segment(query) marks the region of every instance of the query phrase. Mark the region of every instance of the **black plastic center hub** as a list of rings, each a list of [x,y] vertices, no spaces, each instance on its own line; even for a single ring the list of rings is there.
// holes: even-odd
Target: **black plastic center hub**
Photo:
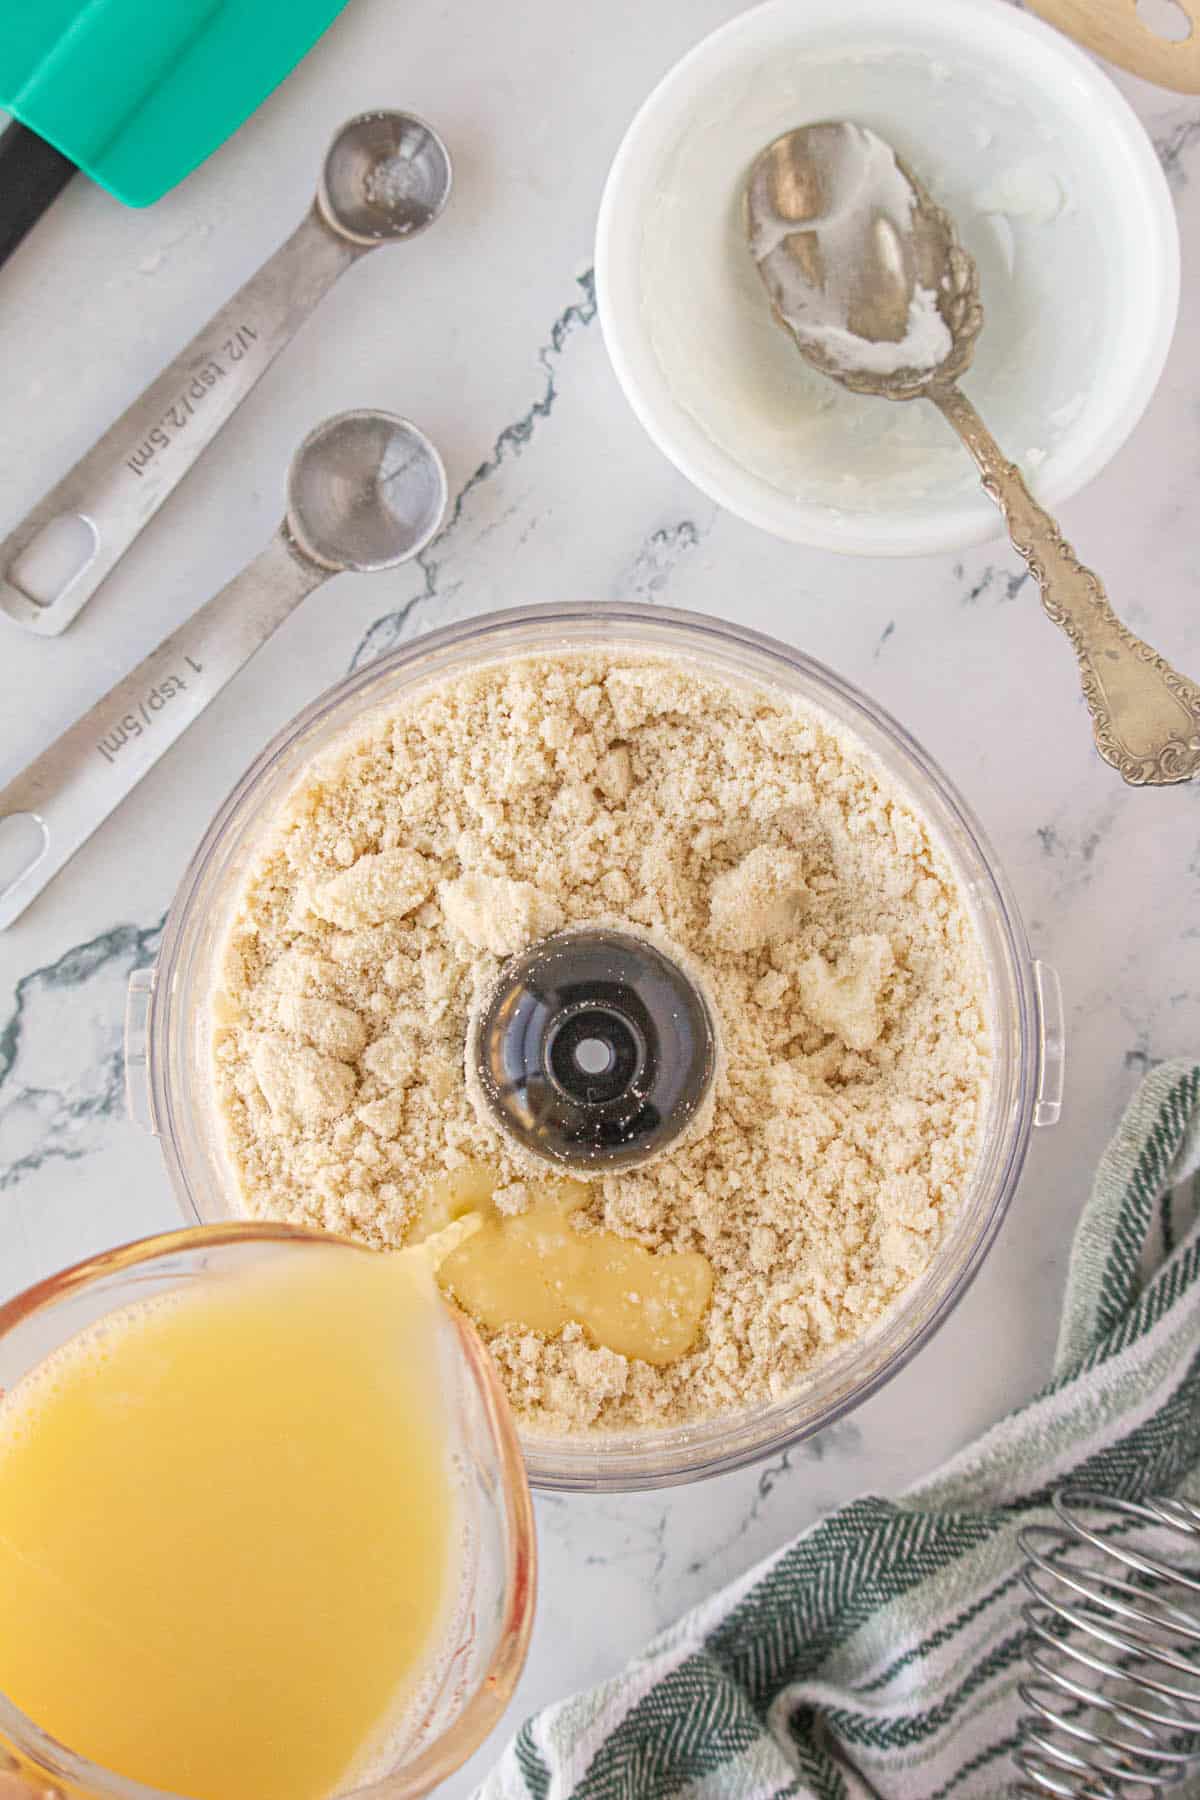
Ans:
[[[649,1062],[644,1025],[631,1015],[637,995],[625,994],[606,1002],[588,1000],[563,1013],[548,1030],[546,1040],[547,1074],[566,1100],[589,1106],[608,1106],[624,1100],[640,1104]]]
[[[571,930],[542,941],[507,964],[497,986],[474,1023],[470,1051],[482,1091],[499,1124],[524,1147],[554,1163],[574,1168],[628,1167],[645,1162],[674,1142],[693,1120],[710,1087],[715,1066],[715,1032],[703,994],[678,965],[647,939],[605,928]]]

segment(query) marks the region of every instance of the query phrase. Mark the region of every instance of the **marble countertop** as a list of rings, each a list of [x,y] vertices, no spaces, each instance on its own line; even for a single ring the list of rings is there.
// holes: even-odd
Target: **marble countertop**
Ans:
[[[308,601],[14,928],[0,938],[0,1296],[103,1246],[178,1222],[156,1143],[123,1116],[121,1018],[128,972],[151,959],[174,886],[206,822],[254,752],[315,694],[357,663],[433,627],[497,606],[569,598],[638,598],[734,616],[824,659],[906,722],[964,790],[1010,874],[1036,951],[1061,972],[1068,1024],[1068,1087],[1062,1124],[1037,1136],[1010,1219],[972,1291],[932,1344],[852,1418],[783,1457],[697,1487],[622,1498],[539,1497],[543,1590],[531,1655],[511,1717],[613,1670],[657,1628],[832,1506],[865,1489],[895,1492],[1030,1392],[1048,1371],[1071,1229],[1102,1147],[1141,1072],[1200,1041],[1200,787],[1132,793],[1094,757],[1069,652],[1041,617],[1034,588],[1006,546],[906,563],[845,560],[780,544],[715,510],[646,441],[611,376],[595,314],[590,262],[593,221],[607,166],[631,113],[657,78],[692,42],[737,10],[734,0],[663,0],[614,30],[609,9],[550,3],[470,9],[439,0],[355,0],[318,50],[224,150],[152,211],[127,212],[78,179],[0,276],[0,492],[4,524],[17,518],[261,261],[306,209],[325,141],[350,113],[383,104],[416,109],[441,129],[456,159],[456,195],[444,220],[412,246],[375,254],[345,277],[70,633],[42,642],[0,621],[0,784],[261,546],[278,520],[286,461],[306,430],[329,412],[374,403],[411,415],[443,449],[454,499],[449,527],[417,566],[374,577],[343,577]],[[1200,104],[1118,77],[1153,135],[1182,217],[1184,310],[1166,374],[1147,415],[1115,462],[1062,516],[1129,619],[1185,669],[1200,670],[1200,587],[1193,527],[1200,470]],[[488,1749],[444,1792],[466,1795]]]

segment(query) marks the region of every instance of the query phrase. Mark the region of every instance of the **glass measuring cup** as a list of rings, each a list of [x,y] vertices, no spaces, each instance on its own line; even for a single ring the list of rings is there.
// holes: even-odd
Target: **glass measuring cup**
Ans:
[[[529,1494],[516,1437],[493,1368],[471,1324],[447,1306],[437,1313],[441,1344],[429,1346],[447,1367],[446,1396],[465,1532],[460,1591],[468,1598],[457,1614],[452,1642],[438,1658],[438,1680],[427,1686],[387,1772],[354,1790],[366,1800],[412,1800],[431,1791],[475,1750],[503,1713],[523,1665],[534,1610],[535,1550]],[[8,1390],[78,1335],[116,1312],[174,1293],[198,1294],[214,1288],[277,1246],[303,1256],[311,1246],[339,1246],[340,1240],[292,1227],[241,1223],[161,1235],[98,1255],[42,1282],[0,1308],[0,1391]],[[171,1800],[160,1792],[104,1769],[51,1736],[7,1698],[0,1668],[0,1796],[25,1798],[22,1782],[40,1796],[64,1789],[92,1800]],[[361,1248],[344,1243],[346,1254],[363,1256]]]

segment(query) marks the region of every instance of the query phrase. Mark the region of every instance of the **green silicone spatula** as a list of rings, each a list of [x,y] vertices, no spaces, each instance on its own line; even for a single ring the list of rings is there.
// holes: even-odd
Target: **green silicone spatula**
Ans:
[[[14,115],[0,142],[0,263],[5,259],[78,167],[127,206],[146,206],[170,190],[237,129],[312,46],[348,0],[4,0],[0,7],[0,104]]]

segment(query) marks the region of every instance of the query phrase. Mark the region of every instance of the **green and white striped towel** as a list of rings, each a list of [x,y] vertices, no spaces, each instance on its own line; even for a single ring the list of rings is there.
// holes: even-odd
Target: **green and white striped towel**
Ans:
[[[1200,1499],[1200,1226],[1200,1066],[1177,1061],[1150,1072],[1104,1156],[1074,1243],[1054,1375],[1046,1389],[899,1501],[863,1497],[829,1517],[657,1638],[640,1659],[614,1680],[548,1708],[525,1724],[482,1789],[478,1800],[873,1800],[993,1800],[1011,1787],[1022,1656],[1018,1531],[1048,1517],[1048,1493],[1067,1479],[1119,1496],[1184,1493]]]

